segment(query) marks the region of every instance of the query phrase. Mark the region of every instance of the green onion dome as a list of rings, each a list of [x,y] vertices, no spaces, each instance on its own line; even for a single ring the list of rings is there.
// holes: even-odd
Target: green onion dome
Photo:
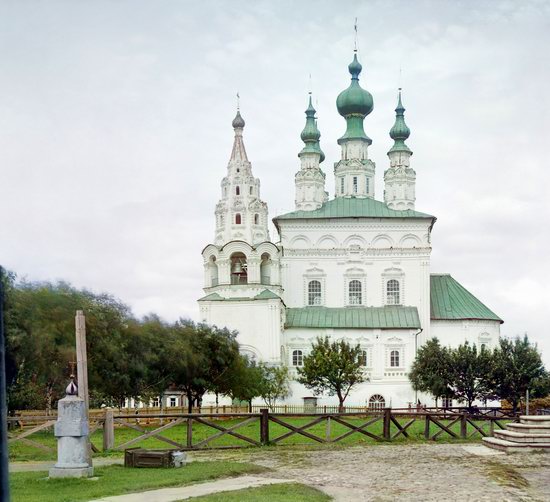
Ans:
[[[410,137],[410,128],[405,124],[404,115],[405,109],[402,104],[401,95],[401,89],[399,89],[398,100],[398,104],[395,110],[396,114],[396,119],[394,124],[389,133],[390,137],[394,140],[394,144],[390,151],[406,151],[412,153],[404,141]]]
[[[348,88],[340,93],[336,103],[339,114],[345,117],[352,115],[359,115],[365,117],[373,111],[373,96],[359,85],[359,75],[362,70],[362,66],[359,62],[355,52],[353,62],[347,67],[352,77],[351,82]]]
[[[320,155],[320,162],[324,161],[325,156],[320,147],[320,143],[319,142],[321,134],[317,126],[317,122],[315,117],[316,111],[312,104],[312,98],[310,92],[308,107],[305,112],[306,116],[306,124],[301,134],[301,138],[305,145],[301,152],[300,151],[299,156],[306,153],[316,153]]]
[[[237,113],[235,117],[232,122],[232,127],[236,129],[237,128],[244,128],[245,124],[245,122],[241,115],[240,116],[240,111],[237,111]]]

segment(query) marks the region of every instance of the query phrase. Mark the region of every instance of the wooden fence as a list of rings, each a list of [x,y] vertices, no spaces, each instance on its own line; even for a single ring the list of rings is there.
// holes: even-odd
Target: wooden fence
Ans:
[[[355,412],[331,412],[275,413],[265,408],[253,413],[220,413],[216,414],[198,413],[169,413],[140,415],[115,413],[112,409],[105,410],[102,415],[96,414],[90,416],[90,435],[102,428],[103,434],[102,450],[115,450],[122,451],[150,439],[155,439],[173,448],[184,450],[235,448],[279,444],[291,437],[296,445],[296,439],[323,444],[341,442],[354,434],[382,442],[411,437],[411,427],[416,423],[421,423],[422,437],[427,440],[436,440],[443,437],[454,439],[467,439],[476,436],[492,436],[495,428],[503,429],[506,416],[485,410],[478,410],[474,413],[439,410],[386,409],[380,410],[370,410]],[[11,433],[9,443],[20,441],[30,446],[53,452],[52,448],[30,439],[29,436],[52,428],[56,420],[50,416],[28,416],[35,420],[43,419],[41,423],[22,429],[19,434]],[[116,432],[125,428],[136,431],[140,434],[117,445],[115,441]],[[166,432],[178,426],[183,428],[168,438]],[[9,421],[22,420],[17,417],[9,417]],[[222,437],[228,444],[219,444]],[[418,438],[418,425],[414,437]],[[95,452],[100,450],[92,445]],[[201,434],[197,437],[199,427]]]

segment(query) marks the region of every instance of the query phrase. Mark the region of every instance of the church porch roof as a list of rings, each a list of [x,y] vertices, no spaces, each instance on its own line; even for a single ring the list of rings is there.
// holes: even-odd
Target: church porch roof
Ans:
[[[452,277],[450,274],[431,274],[430,279],[430,294],[431,320],[492,320],[502,323],[505,322]]]
[[[337,308],[319,307],[287,308],[285,328],[352,328],[389,329],[393,328],[410,329],[420,329],[421,325],[416,307],[386,306],[384,307],[367,307]]]

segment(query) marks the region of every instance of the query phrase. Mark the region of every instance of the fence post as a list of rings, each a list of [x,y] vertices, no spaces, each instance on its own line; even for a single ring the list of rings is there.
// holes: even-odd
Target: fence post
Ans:
[[[188,448],[192,448],[192,424],[193,420],[192,418],[188,418],[187,423],[187,446]]]
[[[430,416],[427,412],[426,414],[425,417],[425,423],[424,436],[426,440],[430,439]]]
[[[467,414],[464,410],[461,415],[460,426],[460,435],[463,439],[467,438]]]
[[[390,432],[391,418],[391,408],[385,408],[384,410],[383,427],[383,435],[386,440],[390,440],[391,438]]]
[[[494,422],[495,421],[491,420],[489,422],[489,436],[492,437],[494,436]]]
[[[267,445],[269,442],[269,409],[263,407],[260,411],[260,443],[263,445]]]
[[[329,416],[327,416],[326,429],[326,441],[329,442],[331,441],[331,417]]]
[[[103,426],[103,450],[111,450],[114,446],[114,413],[112,409],[108,408],[105,411],[105,418]]]

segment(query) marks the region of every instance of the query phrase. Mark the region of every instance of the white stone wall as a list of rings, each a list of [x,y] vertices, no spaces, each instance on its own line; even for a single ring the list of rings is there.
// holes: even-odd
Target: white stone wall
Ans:
[[[312,220],[304,222],[280,221],[283,253],[281,260],[281,278],[284,292],[283,298],[287,307],[302,307],[307,305],[307,283],[313,279],[321,281],[323,292],[321,305],[328,307],[343,307],[349,305],[347,286],[351,279],[360,279],[363,285],[363,306],[384,306],[387,302],[385,287],[387,280],[394,278],[400,282],[401,305],[418,307],[421,324],[425,331],[423,337],[429,336],[429,291],[430,285],[429,268],[431,248],[429,233],[430,222],[426,220],[366,220],[341,219],[328,221]]]
[[[494,348],[498,345],[498,341],[500,334],[500,323],[497,321],[481,320],[431,320],[431,337],[437,337],[442,345],[454,348],[468,341],[471,345],[476,345],[479,350],[484,343],[490,350]]]
[[[274,364],[280,364],[282,328],[284,315],[283,306],[280,300],[274,299],[270,300],[214,301],[200,301],[200,315],[202,322],[239,331],[238,341],[243,352],[252,355],[259,361],[263,361]]]
[[[353,345],[359,344],[367,353],[367,365],[364,371],[369,381],[360,385],[353,391],[348,400],[349,405],[364,406],[372,395],[379,394],[383,396],[387,404],[391,402],[393,407],[403,407],[414,401],[414,394],[408,381],[408,373],[415,356],[415,340],[418,330],[408,329],[395,329],[391,330],[373,329],[369,330],[353,329],[326,329],[293,328],[285,330],[283,337],[283,341],[285,348],[284,361],[288,366],[293,379],[298,377],[297,367],[293,365],[293,352],[298,349],[306,356],[311,350],[311,346],[317,337],[327,336],[334,340],[344,340]],[[292,396],[288,399],[288,404],[301,404],[304,397],[312,396],[312,392],[294,380],[292,384]],[[319,404],[338,404],[338,397],[326,395],[319,399]],[[391,367],[390,355],[392,351],[397,351],[399,355],[399,366]]]

